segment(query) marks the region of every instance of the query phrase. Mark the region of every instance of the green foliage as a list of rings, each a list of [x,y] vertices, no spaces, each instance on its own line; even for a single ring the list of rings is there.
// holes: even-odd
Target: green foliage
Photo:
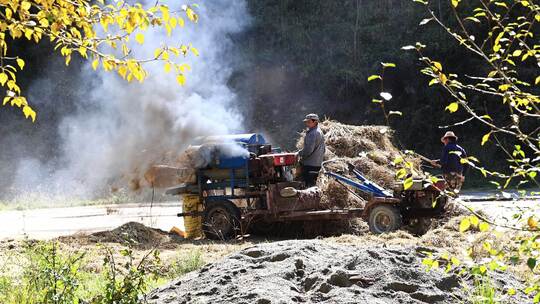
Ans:
[[[79,303],[78,298],[76,296],[76,291],[80,284],[79,273],[85,254],[80,252],[63,253],[59,251],[57,242],[29,242],[25,244],[23,253],[24,261],[20,275],[15,277],[10,277],[5,273],[0,279],[0,290],[2,290],[2,298],[0,298],[4,303],[74,303]]]
[[[491,282],[490,277],[482,276],[474,276],[473,288],[471,294],[469,298],[472,304],[492,304],[501,303],[497,299],[497,291]]]
[[[0,276],[0,303],[11,304],[26,303],[24,304],[67,303],[71,304],[80,303],[105,304],[131,304],[140,303],[145,293],[163,283],[169,270],[162,267],[158,250],[150,250],[141,259],[136,258],[134,252],[128,247],[117,252],[105,246],[99,249],[99,255],[103,257],[103,266],[102,270],[86,268],[90,260],[89,253],[76,251],[72,252],[62,248],[62,244],[55,242],[29,242],[25,244],[22,253],[14,254],[3,266],[3,272]],[[180,267],[184,272],[200,267],[202,259],[199,254],[193,253],[180,263]]]
[[[103,266],[105,267],[104,277],[105,283],[103,292],[91,302],[98,304],[135,304],[139,303],[143,294],[148,291],[150,281],[158,278],[161,262],[158,250],[151,250],[136,264],[132,249],[123,249],[120,253],[127,260],[122,264],[116,263],[113,252],[109,248],[105,247],[105,254]]]
[[[192,250],[185,255],[180,256],[170,265],[169,270],[168,277],[175,278],[196,270],[200,268],[206,264],[202,257],[202,254],[200,250]]]

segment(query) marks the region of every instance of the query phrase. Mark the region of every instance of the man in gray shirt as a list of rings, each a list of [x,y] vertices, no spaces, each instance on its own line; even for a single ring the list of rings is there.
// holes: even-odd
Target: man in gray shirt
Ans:
[[[298,152],[301,159],[302,167],[302,174],[306,187],[311,187],[316,185],[319,172],[324,158],[325,148],[324,136],[318,125],[319,123],[319,118],[317,114],[308,114],[304,120],[305,124],[308,129],[304,139],[304,147]]]

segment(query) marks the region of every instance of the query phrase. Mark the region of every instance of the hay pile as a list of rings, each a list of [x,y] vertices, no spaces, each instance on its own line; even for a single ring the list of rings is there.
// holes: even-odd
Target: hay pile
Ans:
[[[326,168],[335,172],[348,173],[348,163],[352,164],[369,179],[386,188],[392,189],[396,181],[395,177],[396,167],[392,164],[399,155],[399,150],[393,143],[394,131],[386,126],[357,126],[344,124],[330,120],[323,120],[319,126],[324,135],[326,146],[325,160],[336,160],[327,164]],[[322,203],[333,207],[362,206],[363,202],[351,194],[340,184],[321,174],[318,181],[318,185],[323,191],[323,198]],[[419,168],[421,160],[407,155],[406,159]],[[302,148],[305,134],[302,133],[297,143],[297,147]]]

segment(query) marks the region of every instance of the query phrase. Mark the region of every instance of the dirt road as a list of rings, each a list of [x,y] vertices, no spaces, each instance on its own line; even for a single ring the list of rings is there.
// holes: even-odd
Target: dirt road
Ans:
[[[48,239],[60,236],[69,235],[80,232],[92,232],[111,229],[119,226],[127,222],[134,221],[153,227],[168,231],[174,226],[183,227],[183,220],[175,215],[182,211],[179,201],[166,202],[154,203],[150,209],[150,203],[95,206],[89,206],[58,208],[34,209],[15,211],[6,211],[0,212],[0,222],[3,226],[0,230],[0,239],[11,238],[22,238],[26,236],[33,239]]]
[[[111,229],[131,221],[139,222],[148,226],[168,231],[174,226],[183,228],[183,220],[175,215],[181,211],[181,204],[177,201],[155,203],[150,209],[150,203],[76,207],[37,209],[33,209],[18,211],[6,211],[0,212],[0,222],[3,226],[0,230],[0,239],[13,238],[17,239],[27,237],[35,239],[48,239],[65,235],[69,235],[80,232],[92,232]],[[490,200],[480,201],[483,196],[475,193],[462,195],[462,199],[475,201],[463,203],[477,210],[481,210],[497,222],[507,225],[514,225],[518,224],[519,219],[515,219],[512,215],[523,211],[525,220],[531,214],[540,215],[540,200],[536,199],[525,200],[503,201]]]

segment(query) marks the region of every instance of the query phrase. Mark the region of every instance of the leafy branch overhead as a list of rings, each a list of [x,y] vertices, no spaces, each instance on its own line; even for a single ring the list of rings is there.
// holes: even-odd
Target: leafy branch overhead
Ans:
[[[437,54],[428,56],[427,46],[420,42],[401,48],[407,51],[416,50],[423,65],[421,72],[429,77],[428,85],[442,88],[451,100],[444,105],[446,111],[453,115],[457,113],[463,114],[459,121],[446,128],[468,124],[474,122],[486,131],[479,141],[480,146],[493,144],[506,155],[507,165],[505,172],[490,171],[479,165],[480,160],[470,156],[460,160],[479,171],[483,176],[498,179],[489,181],[501,190],[508,188],[514,180],[517,188],[529,183],[537,188],[540,184],[536,178],[540,169],[540,72],[540,45],[536,36],[539,32],[540,6],[532,1],[510,1],[478,0],[472,1],[450,0],[446,2],[453,17],[452,21],[444,20],[439,11],[441,1],[414,0],[426,8],[428,16],[420,22],[420,26],[436,25],[443,29],[458,45],[470,54],[469,60],[482,67],[477,73],[473,68],[457,73],[455,66],[441,58],[434,58]],[[465,263],[460,262],[458,258],[445,254],[435,258],[430,254],[423,263],[431,269],[446,265],[446,271],[455,271],[460,274],[486,279],[493,272],[507,271],[509,267],[520,268],[526,270],[524,288],[519,291],[512,288],[500,291],[509,303],[518,291],[529,296],[534,303],[540,303],[540,280],[538,275],[540,255],[540,239],[538,224],[538,213],[521,211],[513,216],[517,224],[511,225],[492,221],[488,216],[481,215],[468,208],[474,214],[461,219],[459,231],[463,233],[473,230],[494,235],[495,239],[487,239],[478,246],[472,246],[466,251]],[[504,243],[497,240],[497,229],[512,229]],[[403,170],[402,177],[407,175]]]
[[[512,173],[502,174],[477,167],[484,176],[490,175],[504,179],[502,188],[506,188],[512,180],[520,180],[519,184],[533,182],[538,186],[537,176],[540,162],[540,129],[537,122],[540,117],[540,74],[538,69],[540,65],[540,46],[536,36],[540,19],[540,6],[530,1],[491,1],[481,0],[468,3],[454,0],[450,2],[450,9],[455,18],[455,26],[449,26],[436,12],[429,1],[417,1],[425,6],[429,16],[420,23],[420,26],[439,25],[461,46],[470,52],[473,59],[478,60],[485,66],[483,73],[474,75],[469,74],[459,75],[451,71],[451,67],[444,67],[442,62],[426,56],[424,50],[427,46],[419,42],[414,45],[404,46],[403,50],[417,50],[420,59],[425,65],[421,72],[430,77],[429,86],[439,85],[450,95],[451,100],[445,109],[452,114],[462,110],[469,118],[454,125],[461,125],[476,120],[488,130],[481,138],[481,146],[492,142],[501,148],[508,157]]]
[[[194,9],[196,5],[183,5],[180,11],[171,11],[169,7],[158,0],[152,6],[147,8],[138,3],[130,4],[120,0],[112,3],[106,3],[102,0],[95,1],[83,0],[9,0],[0,2],[0,85],[7,91],[2,104],[20,107],[26,118],[36,119],[36,114],[22,93],[17,81],[17,72],[25,68],[25,61],[16,54],[12,54],[8,44],[13,39],[24,39],[38,44],[45,37],[55,45],[54,49],[59,51],[68,66],[74,54],[92,62],[92,69],[97,70],[100,66],[106,71],[115,71],[121,77],[129,82],[135,80],[142,82],[149,75],[143,66],[146,62],[163,61],[165,73],[174,71],[178,84],[184,85],[186,72],[190,71],[190,66],[179,59],[191,53],[198,57],[198,50],[190,44],[166,45],[157,45],[152,58],[138,58],[132,54],[132,48],[145,43],[144,33],[150,28],[162,28],[169,37],[175,29],[183,27],[186,21],[197,22],[198,16]]]

